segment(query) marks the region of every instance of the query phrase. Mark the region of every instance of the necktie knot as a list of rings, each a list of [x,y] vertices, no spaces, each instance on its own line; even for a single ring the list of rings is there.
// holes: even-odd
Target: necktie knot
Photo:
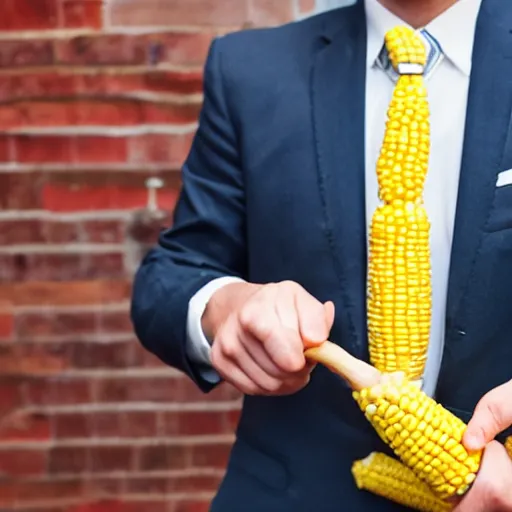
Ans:
[[[385,46],[391,63],[395,70],[400,74],[422,74],[427,61],[427,52],[424,44],[417,32],[408,27],[396,27],[385,34]]]
[[[387,32],[385,36],[385,42],[377,60],[378,65],[383,69],[395,83],[400,75],[409,74],[421,74],[425,79],[431,75],[443,58],[443,54],[441,46],[437,40],[425,29],[417,31],[405,26],[399,26]]]

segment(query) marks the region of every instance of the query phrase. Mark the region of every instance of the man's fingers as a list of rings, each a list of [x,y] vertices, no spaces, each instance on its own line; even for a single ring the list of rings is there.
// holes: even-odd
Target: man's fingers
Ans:
[[[483,448],[501,432],[507,428],[512,424],[512,402],[510,397],[512,396],[512,381],[511,381],[494,389],[485,395],[477,405],[472,418],[468,424],[463,441],[467,449],[474,450],[478,450]]]
[[[227,380],[247,394],[284,394],[297,391],[308,383],[315,364],[307,361],[304,355],[304,349],[307,345],[322,343],[327,339],[334,320],[334,305],[330,302],[323,304],[311,296],[297,283],[286,282],[266,285],[257,291],[231,315],[215,339],[212,350],[212,362],[219,373]]]
[[[254,360],[246,350],[236,333],[235,329],[232,327],[226,329],[215,341],[213,346],[211,355],[212,363],[219,374],[228,382],[247,395],[258,394],[258,395],[271,393],[278,389],[281,384],[281,380],[267,374]]]
[[[279,290],[277,285],[266,289],[260,292],[242,308],[238,316],[238,320],[242,331],[251,335],[258,339],[271,360],[283,371],[289,373],[294,373],[303,369],[305,364],[305,360],[302,341],[297,330],[283,326],[276,307],[276,300]],[[293,302],[293,297],[290,293],[290,299],[284,302],[288,303]],[[282,308],[281,315],[285,309],[289,315],[286,304]]]
[[[245,332],[240,334],[240,340],[246,351],[259,366],[269,375],[278,379],[284,379],[288,377],[289,373],[284,371],[272,361],[272,360],[266,352],[262,344],[253,336],[249,333]]]
[[[486,447],[484,453],[480,469],[477,478],[469,492],[464,496],[462,500],[455,508],[453,512],[495,512],[509,510],[512,502],[511,493],[511,487],[512,465],[508,456],[503,446],[499,443],[495,441],[491,441]]]
[[[324,304],[324,309],[326,322],[329,333],[333,325],[335,317],[335,307],[333,301],[329,301]]]
[[[238,352],[235,362],[234,362],[246,376],[261,389],[270,394],[277,392],[282,385],[282,379],[277,378],[270,375],[256,362],[244,347]]]
[[[277,317],[283,327],[294,332],[299,332],[299,321],[296,307],[295,306],[295,294],[299,286],[292,283],[288,284],[284,284],[277,287],[276,299],[274,305]]]
[[[324,342],[329,336],[331,325],[328,325],[326,317],[326,310],[324,305],[302,289],[295,296],[295,305],[299,322],[300,335],[303,340],[303,344],[307,346]],[[330,305],[328,308],[327,313],[330,313]]]
[[[223,379],[228,382],[241,392],[247,395],[261,395],[266,393],[265,390],[260,387],[246,374],[241,370],[235,362],[225,357],[219,352],[212,352],[212,362],[216,370]]]

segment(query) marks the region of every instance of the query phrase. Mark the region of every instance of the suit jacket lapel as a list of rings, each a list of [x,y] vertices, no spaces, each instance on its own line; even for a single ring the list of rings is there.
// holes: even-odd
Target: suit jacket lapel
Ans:
[[[465,137],[452,253],[447,310],[447,343],[464,331],[462,309],[464,296],[474,263],[478,255],[484,228],[492,203],[498,173],[501,169],[503,151],[511,119],[512,99],[512,61],[510,60],[512,40],[510,32],[512,28],[512,2],[500,0],[484,0],[477,24],[473,55],[473,63],[469,93]]]
[[[363,5],[360,1],[356,6],[335,11],[328,17],[329,23],[323,35],[323,46],[316,55],[312,75],[312,92],[313,118],[316,140],[319,183],[323,201],[325,229],[333,255],[343,308],[338,309],[345,347],[359,357],[367,358],[366,328],[366,238],[364,168],[364,128],[366,44],[366,26]]]

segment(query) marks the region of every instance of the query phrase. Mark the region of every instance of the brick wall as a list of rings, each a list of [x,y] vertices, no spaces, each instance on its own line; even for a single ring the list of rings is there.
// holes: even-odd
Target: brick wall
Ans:
[[[238,395],[226,386],[205,398],[188,382],[144,351],[134,339],[128,315],[131,276],[141,254],[128,234],[134,210],[145,205],[144,181],[151,176],[163,177],[166,187],[159,195],[159,206],[170,212],[180,184],[179,167],[187,153],[201,102],[201,70],[212,35],[246,26],[276,24],[314,11],[316,0],[2,0],[0,16],[0,510],[52,512],[206,512],[207,501],[221,478],[239,406]]]

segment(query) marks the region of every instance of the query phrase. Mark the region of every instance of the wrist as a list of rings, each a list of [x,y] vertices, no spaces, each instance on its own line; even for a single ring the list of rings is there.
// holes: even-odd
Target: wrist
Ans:
[[[213,341],[220,327],[226,320],[236,307],[238,307],[242,304],[262,286],[245,282],[226,284],[214,293],[207,304],[201,319],[201,323],[204,334],[207,339]]]

